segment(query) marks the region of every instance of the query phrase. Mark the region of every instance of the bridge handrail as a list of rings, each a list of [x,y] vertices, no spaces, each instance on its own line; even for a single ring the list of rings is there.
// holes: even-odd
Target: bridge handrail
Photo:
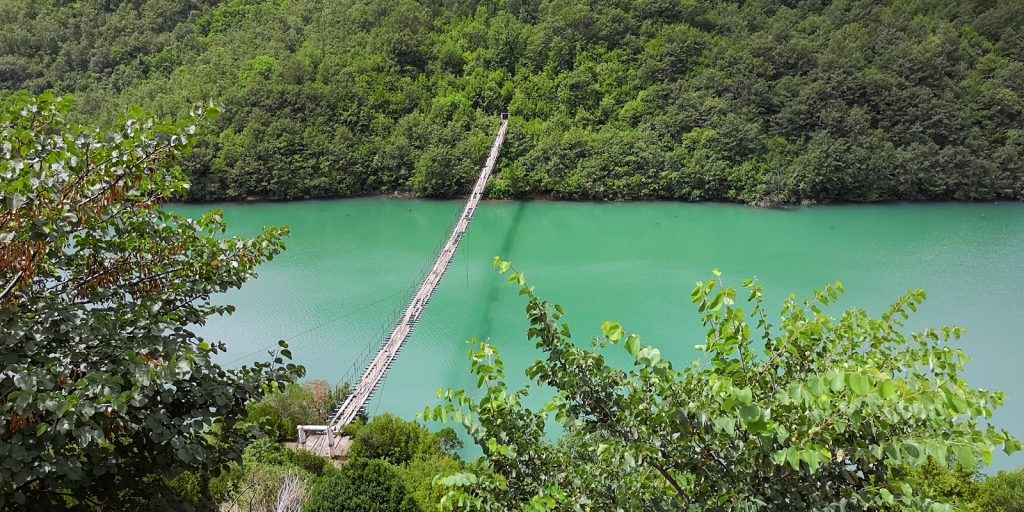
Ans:
[[[381,345],[376,354],[363,370],[357,382],[328,423],[330,430],[337,433],[363,410],[411,334],[450,264],[476,212],[499,156],[507,132],[508,114],[504,112],[501,117],[502,121],[492,147],[461,213],[452,226],[450,235],[435,257],[434,263],[427,272],[418,290],[406,303],[406,307],[395,326]],[[355,363],[350,371],[355,375]],[[368,353],[372,345],[367,346]]]

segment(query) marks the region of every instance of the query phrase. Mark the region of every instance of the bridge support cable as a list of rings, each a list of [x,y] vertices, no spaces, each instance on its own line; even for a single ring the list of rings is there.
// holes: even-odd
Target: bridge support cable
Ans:
[[[307,448],[326,456],[334,457],[340,436],[336,436],[344,426],[354,421],[360,412],[365,411],[367,405],[379,387],[421,318],[449,267],[472,221],[498,159],[507,132],[508,114],[502,114],[501,124],[491,149],[459,218],[455,223],[447,240],[440,250],[435,261],[416,292],[408,302],[406,308],[393,329],[381,345],[377,353],[365,368],[349,395],[329,420],[329,425],[298,425],[300,445],[306,445],[307,434],[319,434],[320,440]]]

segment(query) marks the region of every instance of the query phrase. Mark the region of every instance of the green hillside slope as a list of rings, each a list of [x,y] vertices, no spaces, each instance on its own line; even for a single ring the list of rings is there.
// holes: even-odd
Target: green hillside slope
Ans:
[[[192,199],[307,198],[402,192],[442,198],[466,192],[486,151],[500,112],[508,108],[514,117],[499,176],[489,192],[496,197],[547,196],[570,199],[634,199],[723,200],[765,204],[817,201],[871,201],[893,199],[985,199],[1024,198],[1024,5],[1015,0],[762,0],[729,2],[705,0],[511,0],[492,2],[421,0],[247,0],[184,2],[165,0],[87,0],[61,7],[61,2],[0,0],[9,17],[0,21],[0,88],[57,89],[78,96],[78,116],[98,123],[115,118],[133,105],[164,115],[180,115],[195,101],[213,97],[226,105],[218,140],[199,147],[185,165],[193,180]]]

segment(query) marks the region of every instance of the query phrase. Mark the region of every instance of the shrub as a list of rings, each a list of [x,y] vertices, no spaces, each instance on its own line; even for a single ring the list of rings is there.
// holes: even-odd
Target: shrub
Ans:
[[[225,237],[223,215],[213,212],[191,220],[158,206],[179,197],[189,188],[177,166],[217,108],[199,108],[180,124],[136,118],[102,130],[70,123],[71,101],[46,94],[34,98],[21,93],[0,103],[0,334],[0,509],[63,509],[72,501],[115,511],[136,508],[138,502],[162,502],[166,481],[185,471],[204,473],[235,457],[252,435],[245,422],[245,404],[302,375],[303,368],[290,364],[285,342],[270,360],[228,370],[216,362],[226,345],[206,342],[188,328],[215,314],[230,314],[235,308],[210,299],[215,294],[236,288],[255,275],[255,267],[280,253],[287,231],[270,227],[254,238]]]
[[[311,475],[293,467],[264,464],[253,464],[243,466],[243,472],[228,502],[243,507],[239,510],[248,510],[252,512],[275,512],[279,492],[287,477],[291,475],[298,476],[305,486],[314,479]]]
[[[454,456],[459,450],[463,448],[463,443],[455,430],[449,427],[446,427],[432,434],[436,437],[438,447],[443,453]]]
[[[357,435],[358,431],[364,427],[366,423],[366,418],[362,415],[358,415],[353,422],[343,426],[340,432],[340,435],[350,437],[354,439]]]
[[[288,450],[267,438],[254,441],[243,453],[243,465],[247,466],[253,464],[265,464],[283,466],[291,465],[292,459]]]
[[[404,464],[412,460],[419,451],[421,439],[429,433],[425,428],[414,422],[407,422],[391,414],[387,413],[375,418],[357,431],[353,439],[350,452],[351,456],[364,458],[383,459],[395,464]]]
[[[846,310],[839,319],[824,310],[835,311],[842,284],[828,285],[803,302],[790,295],[777,315],[764,308],[765,289],[753,279],[745,281],[742,291],[724,285],[719,271],[711,281],[698,282],[690,295],[708,332],[697,363],[676,368],[655,348],[617,322],[605,322],[590,350],[572,341],[562,306],[543,301],[511,263],[495,258],[495,265],[527,298],[528,336],[545,355],[526,370],[530,378],[553,389],[559,399],[540,412],[526,408],[527,388],[510,389],[505,382],[504,365],[495,346],[474,339],[469,355],[481,400],[462,390],[443,390],[444,404],[424,412],[426,419],[459,419],[482,450],[487,471],[447,475],[437,481],[452,488],[448,497],[463,510],[567,509],[584,502],[590,510],[708,509],[791,510],[949,510],[953,507],[935,506],[932,492],[896,470],[894,465],[921,466],[930,455],[940,462],[960,464],[969,474],[998,448],[1010,455],[1022,448],[1020,440],[986,422],[992,410],[1004,405],[1004,394],[970,387],[962,376],[967,357],[955,344],[963,330],[949,327],[908,334],[904,323],[926,298],[922,290],[909,291],[877,319],[858,309]],[[1020,487],[1011,477],[987,485],[1000,502],[1013,503]],[[610,365],[604,351],[615,344],[634,359],[628,369]],[[549,442],[551,415],[562,426],[559,442]],[[937,489],[967,489],[955,479]],[[906,411],[928,411],[919,418]]]
[[[222,510],[246,510],[252,512],[272,512],[277,510],[282,488],[287,482],[289,488],[288,497],[294,502],[298,496],[305,497],[305,492],[316,479],[314,475],[292,463],[287,457],[288,451],[283,449],[278,453],[262,449],[246,453],[250,455],[242,466],[233,463],[209,482],[208,492],[213,501],[220,503]],[[280,460],[282,456],[286,458],[284,464],[257,462],[256,459],[271,460]]]
[[[217,503],[222,503],[230,500],[232,496],[236,493],[239,484],[244,476],[244,472],[241,465],[233,462],[223,468],[220,473],[210,479],[208,486],[208,493],[212,500]]]
[[[248,420],[257,426],[263,434],[271,439],[285,441],[289,440],[289,436],[296,436],[295,428],[295,424],[290,424],[283,419],[274,405],[265,401],[250,404],[247,408]]]
[[[1024,512],[1024,469],[1019,469],[1011,472],[1001,472],[996,476],[990,478],[982,485],[981,496],[978,502],[980,509],[989,512]]]
[[[904,479],[916,490],[922,495],[954,504],[958,510],[967,511],[976,510],[970,505],[978,498],[981,487],[981,474],[976,470],[969,470],[959,463],[953,463],[941,465],[933,458],[929,457],[926,463],[919,466],[901,465],[893,466],[892,471],[893,475]]]
[[[414,421],[406,421],[386,412],[366,424],[349,430],[353,438],[350,454],[354,457],[384,459],[396,465],[406,464],[418,457],[427,457],[445,454],[452,454],[463,445],[454,430],[447,428],[437,433],[431,433],[422,425]]]
[[[286,386],[283,391],[268,395],[264,400],[249,405],[248,410],[249,421],[258,425],[267,436],[280,441],[295,441],[297,436],[296,426],[302,424],[321,424],[326,422],[336,406],[347,396],[349,389],[347,384],[333,389],[326,381],[316,380],[301,385],[293,384]]]
[[[408,489],[402,478],[393,466],[382,460],[356,459],[348,463],[337,473],[320,479],[313,488],[303,511],[307,512],[420,512],[420,508]]]
[[[304,450],[292,450],[284,447],[268,439],[264,438],[252,443],[243,454],[243,462],[245,466],[253,464],[263,464],[286,467],[293,467],[316,476],[323,476],[331,466],[326,459]]]
[[[324,458],[304,450],[293,451],[289,450],[290,462],[295,466],[316,476],[322,476],[328,472],[333,466]]]
[[[206,490],[203,488],[203,484],[201,476],[194,472],[188,472],[186,471],[167,481],[168,488],[178,497],[185,502],[194,505],[201,503],[204,499]]]
[[[439,510],[439,503],[442,497],[447,494],[447,490],[444,486],[434,485],[434,479],[439,475],[453,474],[461,470],[463,464],[459,460],[448,455],[435,455],[427,458],[419,458],[410,462],[406,466],[397,468],[408,488],[421,510],[425,512],[431,512]]]

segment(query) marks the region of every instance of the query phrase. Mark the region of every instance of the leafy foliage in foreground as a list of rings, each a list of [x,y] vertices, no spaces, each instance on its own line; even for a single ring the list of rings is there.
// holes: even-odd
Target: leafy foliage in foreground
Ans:
[[[851,200],[1024,198],[1024,3],[1017,0],[519,0],[504,2],[485,0],[201,0],[84,0],[77,2],[0,0],[0,89],[57,87],[79,96],[83,118],[110,121],[128,105],[141,105],[163,115],[179,115],[187,105],[213,97],[229,107],[217,124],[219,136],[202,144],[184,164],[193,182],[191,199],[296,198],[404,192],[424,196],[450,196],[467,191],[494,132],[497,113],[509,108],[514,122],[492,195],[502,197],[550,196],[567,199],[623,199],[724,200],[760,203]]]
[[[527,391],[507,389],[502,363],[493,344],[477,342],[469,357],[483,395],[478,401],[462,389],[443,391],[445,403],[423,413],[426,418],[463,422],[485,455],[487,471],[456,473],[440,480],[453,488],[443,503],[451,510],[572,510],[577,506],[592,510],[890,510],[952,509],[893,471],[894,465],[920,465],[930,458],[943,463],[950,459],[969,469],[991,461],[993,450],[1018,451],[1021,442],[984,422],[1003,401],[1003,394],[970,388],[960,375],[968,356],[948,344],[962,334],[959,328],[931,329],[911,335],[903,334],[903,323],[925,298],[923,291],[910,291],[877,319],[855,308],[836,318],[827,312],[844,288],[836,282],[805,301],[787,298],[777,321],[763,308],[763,288],[753,279],[743,284],[748,310],[738,305],[738,290],[724,286],[720,277],[696,285],[691,296],[708,330],[700,361],[681,370],[662,358],[659,350],[616,322],[606,322],[592,351],[573,344],[568,326],[559,322],[564,309],[541,300],[520,272],[496,258],[494,263],[527,298],[528,336],[547,357],[528,368],[529,377],[557,392],[541,412],[523,406]],[[622,346],[636,361],[627,371],[607,365],[600,352],[609,344]],[[552,412],[564,431],[563,441],[551,445],[545,434],[545,421]]]
[[[188,186],[175,162],[190,148],[201,121],[218,111],[213,107],[199,109],[183,124],[164,124],[130,118],[111,132],[72,125],[64,120],[70,104],[46,94],[37,98],[15,97],[0,109],[0,344],[0,508],[24,506],[37,510],[75,503],[120,510],[163,490],[162,482],[187,470],[205,473],[238,456],[252,436],[246,422],[246,404],[301,375],[302,369],[284,361],[291,356],[285,348],[270,361],[227,371],[210,359],[226,347],[203,340],[189,329],[211,315],[231,313],[232,307],[210,303],[210,295],[238,287],[255,275],[255,267],[282,251],[284,231],[272,228],[252,239],[224,237],[225,223],[216,211],[195,221],[163,210],[159,204],[181,195]]]

